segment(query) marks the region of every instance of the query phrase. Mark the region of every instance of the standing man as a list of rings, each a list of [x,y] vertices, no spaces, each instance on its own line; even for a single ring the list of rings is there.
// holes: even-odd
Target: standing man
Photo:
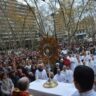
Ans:
[[[48,78],[47,73],[44,67],[44,64],[42,63],[40,64],[38,64],[38,68],[35,73],[36,80],[37,79],[47,80]]]

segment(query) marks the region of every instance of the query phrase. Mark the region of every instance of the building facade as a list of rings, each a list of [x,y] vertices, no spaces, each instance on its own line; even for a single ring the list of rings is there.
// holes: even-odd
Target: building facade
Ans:
[[[37,31],[38,27],[35,17],[35,8],[33,7],[29,7],[26,5],[18,3],[16,0],[0,0],[0,45],[3,47],[1,48],[0,49],[7,48],[12,48],[17,47],[15,48],[22,47],[32,47],[31,44],[32,46],[32,42],[35,37],[35,35],[38,30]]]

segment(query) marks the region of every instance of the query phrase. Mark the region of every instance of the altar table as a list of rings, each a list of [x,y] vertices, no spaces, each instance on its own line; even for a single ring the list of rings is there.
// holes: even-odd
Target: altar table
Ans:
[[[43,85],[46,81],[47,80],[41,80],[39,79],[35,81],[30,83],[29,87],[29,91],[32,95],[33,96],[72,96],[72,95],[76,90],[76,89],[73,83],[64,83],[58,82],[58,86],[54,88],[44,88]]]

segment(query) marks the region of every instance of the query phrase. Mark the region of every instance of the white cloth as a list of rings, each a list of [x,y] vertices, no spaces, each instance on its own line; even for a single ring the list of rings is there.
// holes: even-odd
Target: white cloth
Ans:
[[[67,48],[66,50],[62,50],[61,53],[65,54],[69,53],[68,52]]]
[[[83,59],[84,61],[84,56],[83,55],[79,57],[81,62]]]
[[[76,57],[71,57],[71,68],[73,72],[75,68],[78,64],[78,61]]]
[[[73,83],[66,83],[58,82],[58,86],[54,88],[44,88],[43,85],[46,81],[47,80],[39,80],[39,79],[29,84],[29,92],[34,96],[72,96],[72,93],[73,95],[75,91],[76,93],[76,89]]]
[[[90,59],[91,61],[91,56],[89,55],[88,55],[84,56],[84,58],[85,62],[89,62]]]
[[[92,68],[93,64],[94,66],[94,61],[92,59],[90,62],[86,62],[86,65]]]
[[[53,79],[59,82],[66,82],[65,76],[61,73],[60,74],[56,74]]]
[[[47,74],[45,69],[42,69],[44,70],[40,72],[37,68],[35,75],[36,79],[40,79],[47,80],[48,78]]]
[[[94,55],[94,60],[96,60],[96,55]]]
[[[66,79],[67,83],[72,83],[73,81],[73,71],[69,69],[70,70],[66,70]]]
[[[72,96],[96,96],[96,92],[93,90],[91,90],[86,92],[80,93],[78,91],[73,94]]]
[[[63,70],[62,69],[61,74],[64,75],[65,79],[65,81],[63,82],[67,83],[67,74],[65,73],[67,73],[65,69],[65,71]]]
[[[67,71],[61,71],[61,74],[64,75],[65,79],[65,81],[63,82],[68,83],[72,83],[73,81],[73,72],[69,70],[65,70]]]
[[[91,62],[93,63],[90,64],[90,66],[94,71],[95,77],[96,75],[96,61],[95,60]]]

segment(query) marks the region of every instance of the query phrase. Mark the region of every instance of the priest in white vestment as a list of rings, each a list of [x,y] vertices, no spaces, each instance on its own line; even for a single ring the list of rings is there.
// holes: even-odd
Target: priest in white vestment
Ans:
[[[75,68],[78,64],[78,61],[76,57],[75,56],[71,56],[71,60],[70,58],[71,64],[71,69],[73,72]]]
[[[65,66],[63,66],[63,71],[62,69],[61,73],[65,78],[65,82],[68,83],[72,83],[73,81],[73,71]]]
[[[65,81],[65,77],[61,72],[59,68],[57,70],[57,74],[55,75],[53,79],[59,82],[67,82]]]
[[[73,72],[68,66],[66,72],[66,77],[67,83],[72,83],[73,81]]]
[[[39,63],[38,68],[35,73],[35,78],[38,79],[47,80],[48,78],[46,70],[44,68],[44,64],[40,64]]]

